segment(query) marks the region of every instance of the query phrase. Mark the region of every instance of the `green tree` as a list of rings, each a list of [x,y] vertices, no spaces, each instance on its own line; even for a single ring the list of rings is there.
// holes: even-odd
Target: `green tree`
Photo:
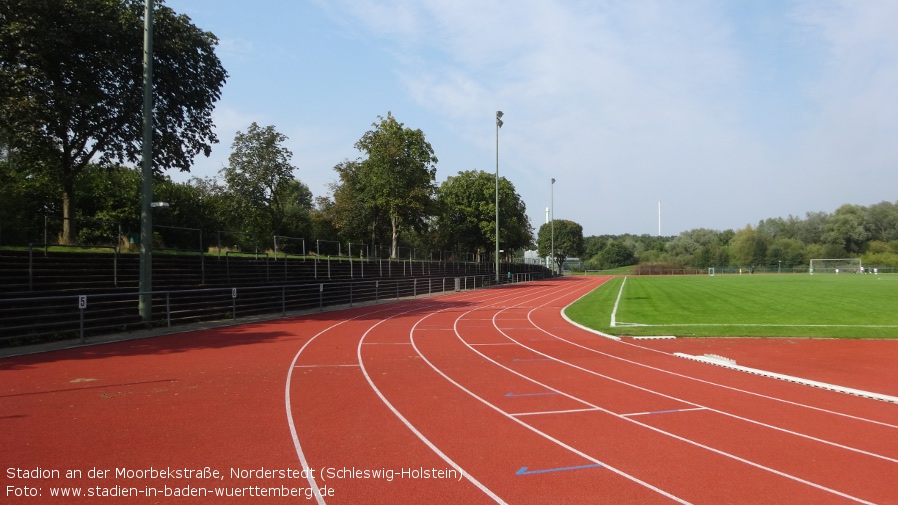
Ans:
[[[374,191],[370,186],[371,181],[366,177],[362,177],[362,166],[360,161],[346,161],[337,164],[334,168],[340,180],[330,185],[334,200],[326,202],[319,202],[319,211],[326,212],[333,226],[339,233],[339,237],[349,241],[370,241],[371,246],[375,247],[380,237],[389,232],[386,226],[387,218],[386,214],[375,199],[367,197]]]
[[[315,205],[311,212],[311,228],[310,236],[324,240],[338,240],[340,236],[338,226],[336,220],[336,213],[334,209],[335,205],[334,200],[324,196],[315,197]]]
[[[898,255],[894,249],[888,244],[884,242],[874,240],[869,243],[867,251],[862,257],[862,261],[864,265],[870,265],[894,267],[898,265]]]
[[[388,112],[387,118],[379,117],[380,121],[372,124],[374,129],[365,133],[355,145],[358,150],[366,154],[367,158],[355,163],[347,163],[342,166],[347,170],[356,172],[346,176],[353,181],[356,201],[362,203],[368,217],[376,220],[382,217],[388,221],[390,227],[391,257],[398,258],[398,241],[403,228],[423,227],[431,207],[434,193],[437,159],[431,146],[420,129],[414,130],[403,125]]]
[[[438,214],[436,224],[441,247],[447,247],[453,250],[468,251],[487,254],[495,249],[496,211],[496,182],[495,175],[482,171],[469,170],[449,177],[440,186],[437,192]],[[532,242],[532,230],[523,201],[511,182],[500,176],[499,183],[499,233],[500,247],[509,253],[514,250],[530,246]]]
[[[94,164],[89,164],[77,181],[75,188],[77,213],[73,218],[82,225],[77,227],[77,243],[96,245],[115,245],[118,239],[118,225],[127,237],[129,230],[138,230],[140,221],[139,211],[141,176],[140,170],[119,166],[104,167]],[[57,221],[53,225],[60,226],[64,224]],[[54,233],[58,233],[59,229],[54,227]]]
[[[213,237],[219,230],[223,230],[232,216],[233,212],[230,198],[227,191],[227,187],[216,177],[191,177],[186,184],[191,187],[193,193],[199,201],[203,214],[203,223],[200,227],[208,234],[208,243],[212,243]]]
[[[770,267],[787,267],[791,268],[800,265],[806,265],[808,261],[806,244],[794,238],[775,238],[767,251],[767,255],[766,264]]]
[[[765,264],[767,253],[768,243],[771,239],[768,235],[759,232],[750,225],[736,232],[730,243],[730,250],[732,259],[738,264],[744,266],[752,266]]]
[[[885,201],[872,205],[868,208],[867,215],[868,224],[872,238],[879,241],[886,242],[893,240],[898,239],[898,206],[888,201]]]
[[[827,223],[830,218],[829,214],[825,212],[807,212],[804,220],[790,217],[790,222],[793,233],[790,237],[800,240],[806,244],[810,244],[821,243],[825,228]]]
[[[284,206],[284,219],[278,232],[287,236],[309,238],[312,227],[312,214],[314,197],[307,184],[293,178],[280,186],[279,190],[281,194],[280,199]]]
[[[848,254],[857,254],[861,253],[870,235],[865,227],[866,208],[856,205],[846,204],[839,207],[827,221],[821,239],[824,244],[829,244],[843,250]]]
[[[632,265],[637,262],[634,252],[621,241],[611,241],[599,254],[603,268],[615,268],[623,266]]]
[[[271,126],[259,127],[254,121],[245,132],[237,132],[233,144],[228,166],[223,168],[220,172],[234,203],[238,228],[252,236],[256,244],[265,244],[274,235],[286,235],[285,224],[290,208],[296,206],[299,198],[308,197],[295,182],[293,172],[297,169],[291,163],[292,153],[282,145],[288,138]],[[309,200],[306,205],[312,206]]]
[[[12,159],[0,162],[0,245],[26,245],[30,242],[38,243],[42,241],[38,232],[43,225],[44,215],[58,215],[58,202],[55,197],[58,192],[54,191],[55,186],[44,174],[32,174],[28,169]]]
[[[703,268],[724,265],[728,263],[728,254],[726,250],[726,246],[732,234],[701,228],[682,232],[679,236],[667,243],[667,251],[676,258],[677,263]]]
[[[9,147],[32,172],[44,174],[60,189],[64,222],[63,241],[74,240],[75,194],[76,181],[92,161],[102,166],[138,161],[141,152],[142,122],[143,0],[1,0],[0,5],[0,130],[9,136]],[[153,166],[158,171],[173,168],[188,171],[197,152],[208,156],[215,138],[211,114],[227,75],[214,51],[217,37],[194,26],[188,17],[177,14],[159,2],[155,8]]]
[[[539,230],[537,240],[538,255],[542,257],[553,257],[558,268],[560,270],[565,260],[569,257],[581,257],[585,250],[582,228],[581,224],[568,220],[554,220],[554,252],[552,248],[553,238],[553,228],[552,223],[543,224]]]
[[[584,256],[591,259],[596,257],[607,245],[613,238],[605,236],[599,237],[595,236],[584,237]]]

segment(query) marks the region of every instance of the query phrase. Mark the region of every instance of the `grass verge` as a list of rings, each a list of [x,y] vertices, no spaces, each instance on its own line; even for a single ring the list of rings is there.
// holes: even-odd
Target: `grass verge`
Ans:
[[[898,275],[826,275],[758,275],[633,277],[613,279],[568,308],[566,314],[581,324],[613,335],[647,336],[652,335],[703,336],[799,337],[822,338],[898,338],[898,312],[895,307],[898,296]],[[611,325],[613,315],[617,325]]]

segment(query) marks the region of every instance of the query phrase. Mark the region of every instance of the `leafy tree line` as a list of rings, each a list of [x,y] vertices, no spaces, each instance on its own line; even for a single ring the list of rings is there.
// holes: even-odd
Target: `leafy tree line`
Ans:
[[[306,252],[313,251],[315,241],[355,243],[364,254],[399,257],[399,248],[415,249],[417,257],[432,255],[471,260],[486,260],[494,246],[495,206],[495,175],[480,171],[462,171],[438,185],[434,182],[436,157],[421,131],[408,129],[389,114],[365,133],[356,147],[364,154],[374,149],[394,149],[391,153],[344,161],[333,167],[340,180],[331,185],[332,194],[317,197],[297,178],[291,152],[282,145],[288,139],[272,126],[261,127],[255,123],[235,135],[229,162],[216,177],[194,178],[180,184],[162,173],[154,177],[154,200],[170,204],[154,211],[155,246],[194,251],[220,245],[246,251],[271,250],[274,236],[280,236],[279,251],[299,253],[304,239]],[[118,165],[89,164],[76,182],[74,206],[79,227],[72,243],[115,245],[120,224],[124,241],[133,241],[138,236],[141,170]],[[8,158],[0,159],[0,245],[42,243],[47,229],[51,243],[62,234],[59,200],[53,197],[56,186],[27,164],[15,163]],[[510,181],[500,177],[500,244],[510,252],[531,246],[532,232],[523,202]],[[374,140],[379,136],[396,138]]]
[[[832,258],[861,257],[864,264],[898,268],[898,203],[884,201],[870,206],[847,204],[841,206],[833,212],[809,212],[803,217],[769,218],[737,230],[716,231],[702,228],[685,231],[677,236],[661,237],[646,235],[594,236],[584,239],[585,269],[603,269],[640,263],[661,263],[684,268],[735,267],[764,267],[770,270],[805,268],[812,258]]]
[[[154,231],[160,246],[194,250],[223,240],[225,246],[253,250],[270,248],[276,235],[296,247],[296,239],[365,243],[371,255],[387,248],[389,257],[399,257],[401,248],[415,248],[420,256],[435,251],[461,252],[485,259],[494,248],[495,184],[500,185],[500,247],[510,253],[532,244],[532,230],[521,199],[508,179],[497,180],[485,172],[460,172],[439,185],[435,184],[437,157],[421,130],[406,127],[390,114],[379,118],[355,145],[361,156],[335,165],[338,178],[329,195],[315,197],[298,178],[283,136],[272,126],[252,125],[235,136],[228,164],[216,177],[174,183],[164,172],[173,168],[188,172],[197,153],[208,156],[217,140],[211,118],[227,75],[215,53],[218,39],[156,0],[154,15],[153,89],[154,103],[152,162],[155,174],[153,200],[167,202],[171,206],[153,211]],[[119,240],[119,225],[126,240],[133,240],[139,225],[140,172],[129,166],[137,162],[142,149],[143,0],[0,0],[0,245],[32,243],[93,244]]]
[[[74,242],[78,194],[76,189],[92,164],[106,166],[139,161],[143,124],[143,0],[0,0],[0,131],[4,157],[19,171],[26,171],[60,202],[54,205],[63,219],[62,242]],[[172,167],[188,171],[196,154],[208,154],[216,141],[211,118],[214,103],[218,100],[227,75],[214,51],[218,38],[192,24],[187,16],[177,14],[159,1],[154,10],[153,83],[154,104],[152,165],[159,173]]]

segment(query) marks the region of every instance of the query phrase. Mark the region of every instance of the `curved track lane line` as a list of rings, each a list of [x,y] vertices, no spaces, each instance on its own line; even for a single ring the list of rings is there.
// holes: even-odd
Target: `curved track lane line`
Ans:
[[[542,290],[531,290],[524,294],[490,290],[464,293],[464,298],[474,302],[475,307],[462,313],[455,318],[451,328],[459,342],[476,355],[502,370],[547,390],[587,406],[589,410],[601,412],[658,434],[838,497],[861,503],[872,502],[691,439],[633,419],[634,414],[619,414],[573,395],[502,364],[477,349],[482,344],[466,342],[459,327],[459,321],[489,321],[493,328],[513,345],[567,367],[644,392],[778,432],[897,464],[898,459],[816,437],[704,405],[609,376],[558,358],[529,346],[510,334],[520,331],[537,330],[560,342],[632,365],[735,392],[863,422],[873,423],[888,428],[898,428],[896,425],[817,407],[746,390],[691,376],[610,354],[564,338],[552,332],[543,320],[537,324],[533,315],[554,302],[577,294],[580,286],[556,296],[560,292],[570,287],[554,283]],[[371,325],[359,338],[356,350],[356,357],[364,377],[371,389],[392,414],[431,451],[452,467],[494,502],[506,503],[485,484],[474,478],[423,433],[424,426],[418,427],[391,402],[369,374],[362,353],[362,347],[369,334],[383,322],[423,308],[417,300],[403,303],[415,305],[410,309],[395,313],[397,305],[363,313],[331,325],[308,340],[293,358],[287,378],[285,399],[288,421],[296,452],[304,469],[309,469],[295,426],[290,401],[290,386],[295,366],[301,354],[315,339],[349,321],[378,312],[388,312],[392,314]],[[664,497],[682,503],[689,502],[608,464],[520,419],[528,413],[509,413],[471,390],[442,370],[422,352],[415,339],[415,333],[435,328],[421,328],[428,318],[452,308],[448,307],[424,314],[410,325],[408,336],[411,346],[424,363],[455,388],[494,411],[546,440]],[[525,320],[531,327],[501,329],[499,316],[507,310],[529,308]],[[472,313],[486,310],[494,311],[490,318],[464,318]],[[325,503],[311,474],[309,480],[319,504]],[[624,342],[629,346],[670,356],[670,353]],[[601,284],[589,283],[580,298]],[[553,297],[534,307],[529,306],[538,300]],[[567,319],[563,312],[569,304],[559,311],[560,318]]]
[[[307,347],[320,336],[337,327],[352,320],[374,313],[388,310],[386,308],[363,313],[351,318],[342,320],[322,330],[309,339],[296,353],[291,361],[286,375],[285,392],[285,404],[287,421],[294,447],[300,462],[307,476],[307,480],[314,493],[315,499],[319,505],[323,505],[326,503],[323,496],[321,495],[317,481],[314,477],[314,472],[309,471],[310,467],[304,453],[297,433],[293,415],[290,396],[291,396],[291,384],[294,370],[297,362],[300,356]]]
[[[463,340],[460,334],[456,330],[456,335],[472,351],[501,368],[530,381],[539,386],[585,404],[590,405],[595,409],[658,433],[748,465],[859,503],[873,504],[865,500],[767,466],[663,430],[616,413],[590,403],[512,369],[485,355]],[[493,326],[505,337],[530,351],[571,367],[629,386],[673,399],[675,398],[615,379],[561,360],[541,352],[514,340],[496,325],[494,314],[493,321]],[[439,373],[462,390],[488,405],[493,406],[433,366],[422,354],[424,360]],[[577,451],[581,455],[599,463],[596,459]],[[508,416],[518,422],[523,422],[510,415]],[[565,294],[552,301],[562,298]],[[501,412],[498,407],[492,406]],[[551,302],[543,303],[543,306]],[[502,308],[499,312],[506,310]]]
[[[688,405],[742,421],[813,441],[894,463],[898,463],[898,459],[823,439],[766,423],[704,405],[682,398],[667,394],[620,380],[606,375],[565,361],[537,350],[518,341],[508,335],[496,325],[494,320],[494,327],[507,338],[521,347],[556,362],[601,378],[611,381],[665,398],[678,401]],[[692,379],[691,377],[640,364],[631,360],[614,357],[623,361],[679,376]],[[543,332],[562,341],[570,343],[566,340],[557,336],[546,330],[539,328]],[[892,428],[896,428],[896,426],[885,423],[876,423]],[[615,357],[604,353],[593,350],[592,351],[606,356]],[[729,387],[727,388],[739,392],[746,391]],[[572,344],[589,350],[589,348],[576,344]],[[719,384],[702,381],[716,386]],[[854,418],[863,421],[869,421],[862,418]],[[768,397],[775,400],[775,397]]]
[[[364,377],[372,389],[388,409],[420,440],[437,455],[460,473],[469,481],[473,484],[485,494],[497,503],[504,504],[507,503],[478,480],[467,472],[457,463],[435,445],[403,415],[399,412],[374,383],[367,371],[362,356],[362,346],[368,334],[376,327],[385,321],[394,317],[405,313],[397,314],[372,325],[360,338],[357,349],[357,357]]]
[[[421,302],[417,300],[403,302],[399,305],[392,303],[387,306],[365,311],[355,316],[340,321],[320,331],[304,343],[294,356],[290,363],[286,378],[284,399],[288,425],[296,454],[306,474],[308,483],[313,490],[316,501],[319,505],[325,505],[326,501],[320,492],[318,482],[302,448],[293,416],[291,397],[291,385],[296,364],[303,352],[319,337],[344,324],[360,318],[383,312],[393,312],[397,309],[412,304],[413,308],[409,310],[395,313],[370,326],[364,335],[360,338],[358,351],[359,365],[368,383],[379,397],[393,412],[401,420],[436,454],[458,471],[466,478],[473,483],[485,493],[499,503],[505,503],[460,467],[449,459],[412,426],[405,421],[399,412],[394,409],[371,381],[361,360],[360,351],[364,338],[371,330],[385,321],[421,308]],[[463,294],[460,298],[464,300],[470,298],[475,301],[482,297],[489,296],[489,292],[474,291]]]
[[[689,502],[622,471],[561,441],[542,431],[524,422],[478,395],[450,377],[431,362],[420,350],[415,341],[414,332],[418,325],[433,314],[428,314],[417,321],[412,327],[409,333],[411,344],[423,361],[437,373],[457,388],[501,415],[553,443],[559,446],[620,476],[652,491],[657,493],[678,503],[688,504]],[[458,321],[475,310],[480,310],[485,307],[468,311],[457,317],[453,328],[457,337],[461,340],[457,325]],[[470,344],[464,343],[467,347],[487,360],[505,368],[473,348]],[[397,411],[396,416],[402,416]],[[528,297],[529,302],[533,297]]]
[[[730,386],[664,369],[611,354],[568,340],[542,327],[532,319],[531,314],[528,314],[528,319],[534,327],[557,340],[590,352],[640,367],[713,386],[753,396],[838,416],[891,428],[898,429],[898,425],[845,413],[789,400]],[[563,318],[586,331],[608,338],[610,336],[578,324],[570,320],[564,312],[569,306],[576,302],[579,298],[563,308],[560,313]],[[621,340],[622,344],[643,350],[649,351],[667,356],[674,356],[673,354],[663,351]]]

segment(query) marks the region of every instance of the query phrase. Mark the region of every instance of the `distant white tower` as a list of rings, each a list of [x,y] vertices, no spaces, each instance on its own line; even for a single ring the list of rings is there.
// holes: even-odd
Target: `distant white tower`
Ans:
[[[660,237],[662,233],[661,224],[661,201],[659,201],[658,204],[658,236]]]

